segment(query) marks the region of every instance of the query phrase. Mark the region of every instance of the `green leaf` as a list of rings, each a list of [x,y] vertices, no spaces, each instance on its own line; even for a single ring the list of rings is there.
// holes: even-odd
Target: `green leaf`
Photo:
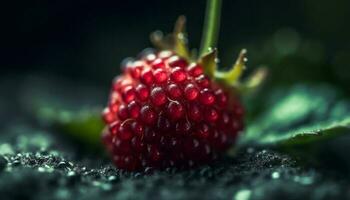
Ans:
[[[101,116],[101,112],[102,108],[101,104],[103,95],[100,88],[86,85],[83,86],[75,84],[66,80],[59,79],[52,77],[30,77],[24,81],[21,94],[23,98],[21,100],[21,105],[28,115],[33,116],[35,121],[40,125],[54,131],[63,136],[68,136],[68,139],[75,141],[84,146],[89,150],[95,150],[101,146],[101,133],[104,126]]]
[[[252,121],[247,129],[246,133],[242,135],[241,142],[244,145],[252,145],[273,148],[282,151],[287,152],[312,162],[317,162],[325,148],[329,148],[328,144],[333,140],[350,135],[350,105],[349,101],[343,99],[341,94],[331,87],[323,85],[321,86],[299,85],[288,89],[279,89],[272,91],[270,95],[266,96],[264,100],[260,101],[260,106],[265,108],[266,111],[262,113]],[[347,145],[350,149],[350,144]]]
[[[46,108],[40,110],[38,114],[43,122],[43,119],[49,126],[55,129],[60,133],[70,137],[76,141],[80,143],[89,149],[95,149],[101,147],[101,133],[104,126],[100,113],[100,109],[83,109],[80,111],[74,111],[55,109],[50,108]]]

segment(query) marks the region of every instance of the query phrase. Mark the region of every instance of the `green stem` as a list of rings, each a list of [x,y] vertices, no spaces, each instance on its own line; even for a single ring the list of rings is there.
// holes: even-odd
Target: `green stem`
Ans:
[[[209,48],[214,48],[217,44],[218,37],[220,22],[220,16],[222,0],[207,0],[207,5],[206,12],[205,21],[202,38],[200,52],[200,56],[202,56],[206,53],[207,53]]]

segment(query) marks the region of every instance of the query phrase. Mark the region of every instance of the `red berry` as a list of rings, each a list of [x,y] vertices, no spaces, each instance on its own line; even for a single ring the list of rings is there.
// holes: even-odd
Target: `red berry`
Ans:
[[[219,89],[215,91],[216,101],[217,99],[217,104],[222,107],[226,107],[228,102],[228,94],[227,94],[221,89]]]
[[[149,143],[155,144],[159,142],[157,141],[160,141],[160,135],[158,135],[156,131],[151,129],[147,129],[145,132],[144,137],[145,141]]]
[[[160,87],[156,87],[152,89],[151,94],[151,99],[152,103],[156,106],[160,106],[166,103],[167,101],[167,97],[165,91]]]
[[[122,140],[130,140],[132,136],[132,132],[131,127],[129,123],[123,123],[119,128],[117,135],[119,139],[120,138]]]
[[[205,75],[202,66],[197,63],[188,64],[188,62],[171,51],[161,51],[145,55],[139,60],[126,62],[124,73],[116,78],[113,83],[107,106],[103,111],[102,115],[107,127],[103,134],[103,142],[111,155],[115,164],[118,168],[131,171],[144,169],[148,167],[161,169],[169,167],[190,167],[209,162],[217,157],[235,142],[238,134],[243,128],[244,109],[233,91],[228,91]]]
[[[206,122],[214,122],[218,119],[219,115],[216,109],[212,107],[208,107],[210,108],[206,108],[204,115],[204,120],[205,118]]]
[[[176,101],[171,101],[168,106],[167,108],[168,116],[173,119],[176,120],[181,118],[182,117],[183,117],[185,110],[182,104]]]
[[[150,156],[151,161],[159,161],[161,158],[161,154],[159,150],[156,146],[152,145],[151,144],[148,148],[149,158]]]
[[[202,117],[202,114],[200,108],[197,104],[191,104],[187,107],[189,107],[188,110],[188,115],[191,120],[196,121],[200,121]]]
[[[164,62],[161,58],[158,58],[154,60],[151,64],[151,65],[153,69],[164,68],[165,67],[165,63]]]
[[[157,124],[157,128],[162,131],[168,131],[171,127],[171,123],[168,118],[165,118],[167,117],[162,115],[160,116],[159,116]]]
[[[210,130],[209,126],[205,123],[201,123],[201,125],[200,123],[196,129],[195,135],[199,138],[203,139],[207,139],[208,138],[210,134]]]
[[[123,101],[126,103],[128,103],[135,99],[136,93],[135,94],[135,90],[132,86],[128,86],[124,88],[122,93]]]
[[[146,105],[142,107],[141,112],[141,119],[144,123],[149,124],[151,124],[155,122],[156,118],[156,114],[154,110],[148,105]]]
[[[155,59],[157,58],[155,54],[151,53],[147,55],[146,55],[144,59],[147,64],[150,64],[155,61],[153,60],[157,60]]]
[[[125,156],[123,161],[125,166],[125,169],[131,171],[135,170],[139,168],[139,166],[137,158],[133,157],[135,156],[129,155],[127,156]]]
[[[128,110],[130,117],[135,118],[137,118],[139,116],[140,112],[140,106],[134,101],[133,101],[129,103],[128,106]]]
[[[129,73],[130,71],[130,75],[134,78],[139,78],[141,74],[142,70],[144,67],[144,63],[140,61],[137,61],[133,63],[132,68],[131,66]]]
[[[196,156],[198,156],[197,152],[199,149],[200,143],[197,139],[193,138],[189,138],[185,140],[184,145],[184,152],[187,157],[191,159],[192,158]]]
[[[203,74],[203,71],[202,66],[201,66],[196,63],[193,63],[187,67],[189,68],[187,69],[189,74],[194,77],[196,77]]]
[[[120,122],[115,122],[109,125],[109,131],[112,136],[115,136],[118,132],[120,126]]]
[[[202,74],[201,76],[200,74],[200,76],[196,78],[196,81],[199,86],[204,88],[205,87],[209,87],[210,85],[210,81],[208,77]]]
[[[163,69],[156,69],[154,72],[154,81],[157,83],[162,83],[166,81],[167,79],[167,74],[165,70]]]
[[[147,85],[151,85],[153,82],[153,74],[151,69],[146,69],[142,72],[141,77],[141,82],[145,83]]]
[[[132,145],[134,151],[138,153],[142,153],[145,147],[145,145],[144,141],[143,141],[139,138],[138,137],[134,137],[131,141],[131,145]]]
[[[138,100],[143,101],[147,100],[149,95],[149,91],[147,87],[145,85],[141,84],[139,84],[136,88],[136,92],[138,99]]]
[[[129,116],[128,110],[127,106],[126,106],[123,104],[121,104],[118,110],[118,116],[120,120],[124,120],[128,118]]]
[[[200,99],[199,99],[201,103],[205,105],[209,105],[213,104],[215,100],[215,96],[214,95],[209,89],[206,88],[200,91]]]
[[[125,141],[118,138],[115,141],[115,145],[113,151],[114,149],[115,153],[120,154],[128,154],[130,153],[131,147],[129,141]]]
[[[189,84],[185,87],[184,91],[185,97],[189,100],[195,100],[197,97],[199,92],[197,88],[193,84]]]
[[[144,128],[142,124],[140,122],[136,121],[135,121],[131,124],[131,128],[134,134],[139,136],[143,136],[142,135],[144,131]]]
[[[183,70],[183,69],[179,67],[176,67],[172,69],[171,74],[171,78],[174,82],[179,83],[183,82],[187,77],[185,70]]]
[[[111,102],[110,103],[109,107],[106,108],[108,108],[110,113],[114,113],[114,114],[118,112],[119,106],[119,102],[113,102],[115,103]],[[107,113],[107,110],[106,111]]]
[[[182,134],[188,134],[188,132],[189,132],[191,128],[191,124],[186,120],[180,120],[182,121],[178,121],[176,124],[176,125],[175,129],[177,133]]]
[[[169,93],[170,98],[175,99],[180,98],[182,96],[182,92],[180,88],[177,84],[172,84],[168,85],[167,89],[168,95]]]
[[[188,65],[186,60],[182,58],[181,58],[178,56],[175,55],[171,57],[168,60],[168,65],[173,68],[176,67],[184,68]]]
[[[115,121],[116,119],[116,113],[112,112],[108,107],[104,109],[102,114],[103,116],[103,120],[104,118],[105,123],[109,124]]]

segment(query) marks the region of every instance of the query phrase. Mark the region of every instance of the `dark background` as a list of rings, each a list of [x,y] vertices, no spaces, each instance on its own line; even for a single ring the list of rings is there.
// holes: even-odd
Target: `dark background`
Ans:
[[[109,158],[92,147],[88,142],[99,143],[102,126],[99,114],[107,99],[111,80],[120,72],[119,63],[126,57],[135,56],[146,47],[150,47],[149,34],[156,29],[170,32],[177,17],[182,14],[187,15],[190,46],[194,48],[199,47],[206,1],[172,0],[142,1],[130,0],[119,1],[57,0],[15,0],[0,2],[0,199],[147,199],[233,199],[237,197],[256,199],[350,199],[350,184],[349,137],[337,137],[337,129],[333,130],[336,138],[332,141],[327,135],[319,140],[315,139],[311,144],[300,141],[301,147],[294,146],[295,153],[301,152],[302,160],[295,159],[292,151],[287,154],[267,148],[255,148],[254,144],[241,148],[234,157],[228,157],[206,166],[183,172],[173,169],[163,172],[145,171],[141,173],[129,173],[116,169]],[[247,134],[254,143],[269,138],[283,136],[290,137],[293,132],[303,133],[324,127],[331,122],[341,128],[339,120],[347,120],[350,112],[350,104],[343,96],[350,96],[350,65],[350,0],[223,0],[222,19],[219,44],[219,54],[222,68],[229,67],[235,60],[241,48],[247,48],[249,61],[246,75],[261,65],[269,67],[270,75],[262,91],[255,96],[245,99],[247,114]],[[91,114],[92,121],[86,120],[81,113]],[[315,161],[314,165],[304,165],[303,160],[310,163]]]
[[[38,74],[49,74],[67,79],[88,81],[93,84],[108,85],[113,76],[118,73],[120,61],[125,57],[134,56],[144,48],[151,46],[148,34],[157,29],[170,32],[177,17],[181,14],[187,15],[190,45],[193,49],[199,46],[205,8],[205,1],[190,1],[186,0],[168,1],[161,0],[151,1],[72,1],[68,0],[52,1],[26,0],[3,3],[1,15],[1,54],[0,65],[2,69],[1,78],[15,75]],[[320,0],[269,1],[255,0],[242,1],[234,0],[223,1],[222,20],[219,44],[219,52],[222,66],[228,66],[233,63],[240,48],[245,47],[249,50],[249,70],[261,65],[265,65],[271,68],[270,82],[275,84],[292,83],[300,81],[314,81],[329,82],[345,89],[350,79],[349,67],[350,63],[350,29],[348,24],[350,17],[350,0],[338,0],[334,1]]]

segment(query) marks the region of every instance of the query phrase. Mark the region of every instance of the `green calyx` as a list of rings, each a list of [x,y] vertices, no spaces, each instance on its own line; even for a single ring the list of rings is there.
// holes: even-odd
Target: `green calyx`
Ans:
[[[190,51],[188,47],[187,33],[185,31],[185,24],[186,20],[184,16],[180,16],[176,22],[173,33],[164,36],[162,32],[158,31],[152,33],[150,38],[155,47],[161,50],[169,50],[174,52],[178,55],[186,59],[190,62],[197,62],[203,67],[204,73],[208,76],[213,80],[227,88],[233,88],[239,91],[244,92],[253,90],[260,86],[267,74],[266,68],[258,68],[252,75],[248,77],[245,81],[241,82],[241,77],[246,67],[245,64],[247,60],[246,56],[247,52],[247,49],[242,49],[239,54],[237,59],[229,70],[225,71],[218,70],[218,53],[217,49],[213,48],[209,48],[207,52],[202,55],[198,58],[195,51]]]
[[[180,16],[175,24],[174,30],[171,34],[164,36],[162,32],[158,31],[151,34],[151,41],[158,49],[165,50],[170,50],[191,62],[196,62],[202,65],[205,74],[213,80],[227,88],[232,88],[237,89],[240,91],[245,91],[254,89],[261,85],[267,74],[267,70],[264,68],[260,68],[243,82],[240,81],[242,75],[245,68],[247,49],[242,49],[236,61],[228,71],[222,71],[218,70],[218,60],[217,56],[219,52],[215,49],[219,32],[220,13],[222,1],[220,0],[208,0],[207,5],[206,14],[201,45],[198,58],[196,51],[190,51],[188,47],[187,32],[186,34],[185,26],[186,20],[184,16]]]
[[[265,79],[267,75],[267,69],[263,67],[259,68],[254,72],[246,79],[243,81],[241,81],[241,77],[246,67],[245,64],[247,60],[246,55],[248,50],[244,49],[241,50],[236,61],[229,70],[225,71],[218,70],[217,54],[217,50],[214,48],[197,60],[203,67],[205,74],[213,79],[218,83],[222,85],[227,88],[234,88],[241,92],[246,92],[254,90],[258,88],[262,84]]]

